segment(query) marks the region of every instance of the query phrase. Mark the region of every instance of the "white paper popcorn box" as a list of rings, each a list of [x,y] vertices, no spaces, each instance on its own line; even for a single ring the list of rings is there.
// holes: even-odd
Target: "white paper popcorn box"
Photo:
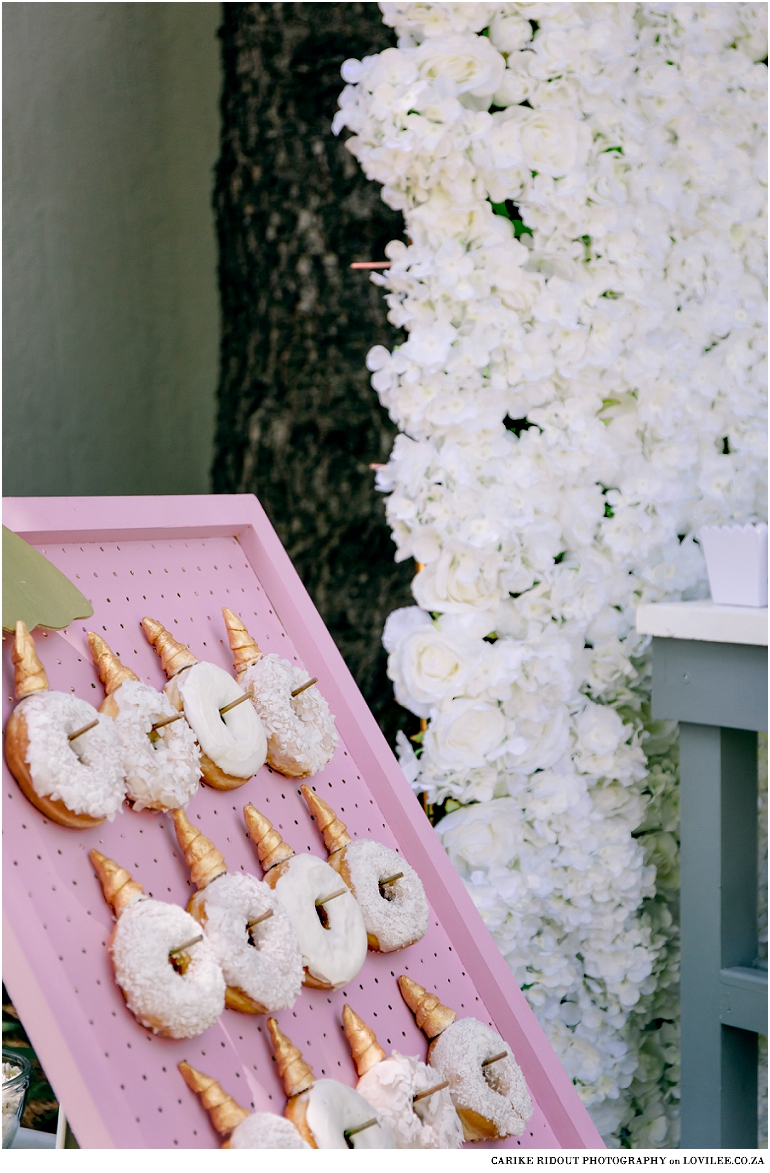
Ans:
[[[705,526],[700,529],[699,538],[705,556],[712,599],[715,603],[766,608],[768,600],[768,528],[766,524],[747,525]]]

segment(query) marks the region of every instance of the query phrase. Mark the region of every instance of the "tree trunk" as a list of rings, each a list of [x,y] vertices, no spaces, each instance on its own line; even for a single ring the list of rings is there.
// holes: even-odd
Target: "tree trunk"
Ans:
[[[350,261],[382,259],[385,243],[404,234],[402,217],[381,203],[378,186],[367,181],[340,139],[330,133],[341,86],[340,67],[344,59],[382,51],[393,39],[374,3],[230,3],[223,5],[222,37],[224,69],[222,148],[217,170],[215,200],[220,251],[219,271],[223,320],[218,419],[213,478],[214,492],[253,492],[259,497],[373,711],[389,736],[412,719],[393,702],[380,638],[385,618],[394,607],[409,604],[413,562],[398,565],[369,463],[386,461],[396,432],[370,386],[364,355],[377,342],[391,347],[401,336],[386,320],[383,296],[364,273],[349,270]]]

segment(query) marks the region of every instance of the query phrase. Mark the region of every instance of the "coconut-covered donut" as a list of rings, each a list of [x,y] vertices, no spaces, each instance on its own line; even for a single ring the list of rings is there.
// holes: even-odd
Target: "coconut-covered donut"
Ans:
[[[250,804],[243,811],[249,833],[256,847],[265,872],[265,882],[272,888],[288,915],[299,943],[305,970],[304,984],[315,988],[336,989],[345,985],[357,975],[364,963],[367,951],[367,936],[361,912],[352,894],[341,881],[339,875],[326,863],[314,856],[294,853],[266,817]]]
[[[226,790],[241,787],[266,761],[267,743],[264,731],[253,705],[244,700],[244,690],[222,669],[211,663],[198,662],[190,650],[176,640],[155,620],[145,616],[141,627],[158,654],[169,680],[164,691],[174,707],[184,713],[202,749],[200,768],[206,782],[215,789]]]
[[[271,1018],[267,1021],[272,1040],[279,1073],[283,1079],[288,1100],[285,1113],[311,1148],[320,1149],[357,1149],[396,1148],[395,1138],[390,1128],[378,1112],[355,1090],[337,1081],[325,1079],[316,1080],[310,1067],[303,1059],[300,1052],[280,1030],[275,1020]]]
[[[49,691],[46,673],[36,653],[34,642],[24,623],[18,621],[12,654],[15,670],[15,694],[19,703],[9,717],[5,732],[5,754],[8,765],[24,794],[45,816],[62,825],[86,830],[114,817],[121,809],[125,794],[122,754],[112,721],[99,713],[89,704],[71,694]],[[94,726],[71,740],[70,735],[90,725]]]
[[[354,894],[363,915],[369,948],[376,951],[389,952],[402,949],[420,940],[428,929],[429,909],[422,883],[418,875],[400,855],[388,847],[371,840],[351,840],[344,825],[329,805],[307,786],[303,785],[300,790],[323,835],[329,856],[328,862],[339,874]]]
[[[198,890],[188,903],[188,911],[201,925],[221,966],[227,984],[226,1004],[229,1008],[249,1013],[264,1013],[292,1007],[300,993],[304,974],[302,954],[289,918],[279,899],[268,885],[245,873],[227,873],[224,859],[213,843],[198,831],[181,809],[173,814],[177,838]]]
[[[521,1135],[534,1110],[524,1077],[509,1045],[489,1026],[473,1018],[455,1020],[455,1012],[442,1005],[437,997],[404,975],[397,979],[402,995],[414,1013],[418,1025],[432,1041],[428,1050],[428,1062],[440,1077],[449,1081],[452,1100],[463,1127],[466,1140],[487,1140]]]
[[[127,798],[136,810],[149,809],[163,811],[185,806],[198,789],[200,777],[200,751],[191,728],[172,706],[168,698],[140,680],[130,668],[124,666],[98,634],[89,631],[88,640],[94,662],[107,695],[99,710],[113,719],[115,731],[122,749]]]
[[[381,1115],[392,1130],[398,1149],[458,1149],[464,1141],[463,1129],[444,1080],[431,1068],[414,1057],[402,1055],[395,1051],[387,1059],[373,1032],[347,1004],[342,1011],[344,1029],[359,1076],[357,1090]]]
[[[178,1067],[189,1088],[199,1095],[202,1103],[209,1113],[213,1126],[221,1135],[230,1137],[220,1147],[234,1149],[306,1149],[311,1148],[302,1138],[294,1125],[287,1118],[264,1112],[249,1113],[224,1091],[218,1082],[193,1068],[183,1060]]]
[[[333,717],[326,701],[314,684],[308,685],[308,673],[275,654],[264,656],[234,611],[224,607],[223,613],[233,655],[237,681],[250,694],[267,736],[267,760],[270,766],[286,776],[302,778],[318,773],[332,758],[339,740]]]
[[[113,908],[117,921],[108,945],[117,981],[129,1009],[141,1025],[160,1035],[176,1039],[196,1037],[216,1022],[224,1010],[225,980],[213,951],[196,921],[180,907],[144,897],[142,888],[126,871],[94,849],[89,855],[102,885],[105,898]]]

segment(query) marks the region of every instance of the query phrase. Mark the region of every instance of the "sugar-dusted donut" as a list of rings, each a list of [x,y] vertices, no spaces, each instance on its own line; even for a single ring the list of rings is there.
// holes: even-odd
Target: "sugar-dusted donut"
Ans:
[[[432,1041],[428,1050],[428,1062],[440,1077],[449,1081],[452,1099],[461,1121],[466,1141],[487,1140],[521,1135],[534,1110],[524,1077],[509,1045],[489,1026],[473,1018],[456,1020],[455,1012],[442,1005],[437,997],[403,974],[397,981],[403,997],[415,1016],[417,1024]]]
[[[89,704],[73,695],[49,690],[46,673],[36,653],[33,638],[21,620],[16,626],[12,656],[15,670],[15,696],[19,702],[9,717],[5,731],[5,758],[25,797],[48,818],[70,828],[87,829],[114,818],[121,810],[125,795],[122,755],[112,720],[100,714]],[[89,725],[94,726],[70,741],[69,736]]]
[[[273,1044],[279,1074],[282,1078],[288,1099],[285,1112],[309,1146],[316,1149],[373,1149],[397,1147],[391,1130],[378,1111],[352,1088],[337,1081],[326,1079],[316,1080],[311,1069],[298,1050],[280,1030],[275,1019],[269,1018],[267,1022]]]
[[[148,809],[163,811],[185,806],[198,789],[200,777],[200,751],[190,726],[176,711],[166,696],[140,680],[130,668],[124,666],[98,633],[89,632],[87,637],[97,671],[107,694],[99,710],[113,719],[115,731],[122,749],[127,798],[136,810]],[[161,726],[154,730],[156,721]]]
[[[253,705],[244,700],[244,690],[222,669],[211,663],[199,662],[186,646],[178,642],[156,620],[146,617],[140,621],[145,634],[159,656],[169,680],[163,690],[174,707],[184,714],[194,732],[202,751],[200,766],[205,781],[215,789],[228,790],[242,786],[265,763],[267,747],[265,733]]]
[[[464,1141],[463,1129],[445,1082],[431,1067],[414,1057],[402,1055],[395,1051],[387,1059],[373,1032],[349,1006],[345,1005],[342,1012],[343,1025],[359,1077],[357,1090],[381,1115],[392,1130],[398,1149],[458,1149]]]
[[[229,1008],[249,1013],[272,1012],[292,1007],[300,993],[304,974],[302,954],[289,918],[280,901],[269,886],[252,875],[239,872],[229,874],[223,857],[210,840],[199,832],[182,810],[176,810],[173,815],[177,838],[198,890],[189,901],[188,911],[200,923],[220,964],[227,983],[226,1004]]]
[[[264,655],[236,614],[228,608],[222,608],[233,657],[238,683],[251,694],[255,708],[262,722],[268,739],[267,760],[271,767],[286,776],[302,778],[318,773],[332,758],[339,740],[334,720],[327,703],[314,683],[307,688],[308,675],[304,670],[274,654]]]
[[[224,1091],[218,1082],[193,1068],[183,1060],[178,1067],[189,1088],[200,1096],[201,1102],[208,1112],[213,1126],[222,1135],[229,1138],[222,1143],[221,1148],[238,1149],[306,1149],[311,1148],[302,1138],[293,1123],[285,1117],[263,1112],[249,1113]]]
[[[212,949],[194,919],[180,907],[145,897],[141,886],[121,867],[94,849],[89,854],[102,886],[105,897],[118,919],[108,944],[116,979],[129,1009],[141,1025],[162,1036],[178,1039],[196,1037],[214,1024],[224,1010],[225,980]]]
[[[351,840],[344,825],[329,805],[307,786],[303,785],[300,790],[323,835],[329,856],[327,861],[339,874],[353,893],[361,909],[366,928],[369,949],[386,953],[402,949],[420,940],[428,929],[429,909],[421,879],[403,857],[388,847],[371,840]]]
[[[345,985],[357,975],[366,960],[367,940],[363,918],[357,903],[336,872],[326,862],[307,854],[295,854],[265,816],[249,803],[244,809],[245,822],[265,872],[265,881],[273,890],[289,916],[301,950],[305,971],[304,984],[315,988],[336,989]]]

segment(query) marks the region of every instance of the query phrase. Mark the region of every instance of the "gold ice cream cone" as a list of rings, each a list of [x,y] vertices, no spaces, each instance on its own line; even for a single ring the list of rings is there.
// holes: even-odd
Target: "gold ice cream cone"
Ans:
[[[283,1078],[286,1097],[290,1098],[309,1088],[316,1082],[312,1070],[302,1057],[301,1053],[281,1031],[275,1019],[267,1018],[267,1025],[272,1041],[279,1074]]]
[[[141,621],[141,625],[148,640],[153,646],[160,658],[164,671],[169,679],[178,673],[181,669],[197,663],[197,659],[187,647],[175,639],[158,621],[145,616]]]
[[[209,1113],[214,1128],[222,1135],[226,1135],[250,1115],[229,1095],[225,1092],[217,1081],[191,1067],[185,1060],[178,1064],[178,1068],[189,1088],[199,1096],[204,1107]]]
[[[386,1058],[386,1054],[378,1042],[374,1033],[352,1009],[349,1005],[345,1004],[342,1011],[342,1017],[345,1034],[349,1044],[358,1075],[362,1076],[374,1066]]]
[[[233,664],[236,675],[240,675],[248,666],[261,658],[263,654],[256,642],[247,630],[239,617],[230,609],[225,607],[222,611],[230,645],[233,655]]]
[[[37,655],[33,638],[22,620],[16,622],[12,659],[14,666],[15,697],[18,701],[35,692],[49,690],[49,682],[44,668]]]
[[[339,850],[351,842],[350,836],[346,832],[346,826],[337,816],[331,807],[309,787],[303,784],[301,791],[311,813],[315,818],[322,833],[327,850],[330,855]]]
[[[423,987],[405,975],[401,975],[397,980],[402,996],[414,1015],[417,1025],[425,1034],[428,1039],[433,1039],[456,1020],[456,1012],[443,1005],[436,995],[428,993]]]
[[[102,886],[105,899],[112,907],[118,918],[127,905],[133,901],[135,897],[143,894],[143,888],[138,882],[134,881],[128,872],[96,849],[92,849],[89,854],[92,863]]]
[[[244,816],[249,834],[257,849],[260,861],[265,872],[277,864],[293,856],[295,852],[282,838],[279,832],[275,830],[269,819],[260,812],[251,804],[247,804],[244,808]]]
[[[108,696],[127,680],[139,681],[139,677],[128,667],[123,665],[117,656],[109,647],[104,639],[96,633],[88,632],[87,637],[92,656],[100,679]]]
[[[177,838],[191,873],[191,879],[199,890],[205,888],[212,880],[226,871],[227,867],[224,858],[212,842],[191,823],[182,809],[175,809],[172,813]]]

